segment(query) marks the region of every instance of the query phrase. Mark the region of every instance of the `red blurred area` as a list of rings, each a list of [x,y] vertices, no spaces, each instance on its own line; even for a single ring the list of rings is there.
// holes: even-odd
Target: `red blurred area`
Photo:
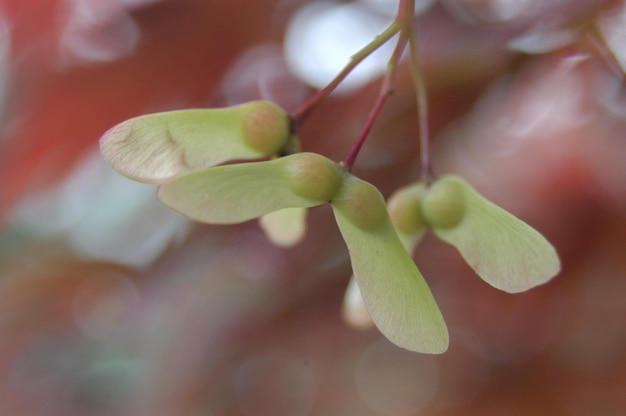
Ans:
[[[205,106],[210,104],[212,93],[228,66],[251,44],[279,40],[280,33],[271,23],[274,10],[273,2],[215,1],[163,1],[134,10],[120,3],[118,11],[92,28],[90,35],[102,42],[115,42],[108,30],[122,14],[131,13],[141,33],[141,39],[135,53],[107,62],[88,62],[64,57],[61,33],[68,17],[68,9],[89,1],[49,1],[29,2],[13,1],[4,7],[11,34],[11,50],[7,118],[9,127],[3,138],[3,149],[0,161],[0,174],[4,178],[2,190],[3,211],[26,191],[57,181],[88,148],[94,147],[102,133],[114,124],[137,114],[175,107]],[[233,21],[238,28],[233,31]]]
[[[594,25],[597,12],[622,13],[616,2],[552,2],[510,19],[493,21],[499,1],[441,3],[417,19],[430,98],[436,171],[461,173],[485,195],[539,229],[557,246],[564,270],[553,282],[521,295],[500,293],[475,277],[453,249],[428,237],[415,256],[451,329],[451,350],[437,358],[407,353],[382,340],[376,331],[354,332],[340,321],[340,302],[350,273],[347,253],[326,206],[310,212],[308,238],[298,247],[286,251],[270,245],[254,223],[228,227],[195,226],[185,239],[172,237],[156,260],[138,269],[90,257],[76,248],[75,227],[53,227],[60,218],[71,224],[73,210],[59,216],[47,199],[21,204],[46,191],[56,203],[68,203],[66,178],[97,146],[97,140],[107,128],[131,116],[159,110],[230,103],[222,87],[236,61],[254,49],[270,43],[275,94],[289,103],[309,89],[288,73],[276,53],[291,13],[304,2],[228,0],[110,1],[2,1],[0,9],[8,28],[4,99],[0,144],[0,414],[15,415],[399,415],[622,415],[626,410],[623,391],[626,387],[626,257],[626,105],[621,73],[616,74],[609,47],[599,52],[582,32],[575,42],[538,56],[509,50],[506,43],[537,21]],[[386,194],[418,177],[416,104],[408,70],[401,66],[396,87],[356,163],[355,172],[378,186]],[[318,151],[339,161],[357,135],[380,86],[374,82],[349,95],[330,98],[304,125],[301,135],[304,150]],[[121,194],[99,184],[95,190],[69,193],[74,200],[93,199],[102,209],[87,223],[94,246],[113,236],[121,240],[148,213],[126,209]],[[80,28],[71,54],[62,39],[73,12],[93,23]],[[38,212],[37,220],[60,232],[43,234],[35,224],[13,220],[26,209]],[[236,95],[253,99],[260,93],[246,77]],[[95,48],[99,53],[81,54],[76,45]],[[110,222],[108,214],[127,218],[125,223]],[[152,234],[163,230],[163,222],[154,220]]]

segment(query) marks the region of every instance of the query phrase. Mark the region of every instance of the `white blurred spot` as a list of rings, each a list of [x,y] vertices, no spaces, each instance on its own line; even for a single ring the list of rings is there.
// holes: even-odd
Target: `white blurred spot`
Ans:
[[[456,17],[464,21],[472,23],[477,23],[482,21],[493,22],[500,22],[514,20],[530,13],[536,6],[536,0],[488,0],[484,1],[478,0],[442,0],[442,2],[451,13]]]
[[[235,389],[238,404],[244,416],[300,416],[309,415],[314,403],[316,389],[314,376],[305,361],[281,354],[272,353],[268,354],[258,354],[245,361],[236,374]]]
[[[105,340],[115,335],[116,330],[123,326],[132,310],[139,302],[139,293],[135,285],[123,275],[111,272],[98,274],[82,281],[73,300],[73,313],[76,324],[81,331],[94,339]]]
[[[361,330],[368,329],[374,326],[373,321],[365,305],[357,282],[353,275],[353,277],[351,277],[343,300],[342,311],[342,317],[344,320],[350,327]]]
[[[383,339],[369,347],[360,357],[355,372],[357,390],[362,400],[374,411],[384,415],[395,416],[408,416],[418,414],[420,410],[430,403],[437,391],[439,382],[439,373],[435,363],[431,356],[411,352],[392,345],[389,341]]]
[[[586,55],[576,55],[562,61],[554,71],[547,73],[541,78],[529,83],[515,96],[515,100],[511,106],[502,106],[503,93],[507,88],[506,84],[500,84],[485,97],[488,103],[499,106],[501,114],[494,127],[503,129],[510,140],[499,142],[502,146],[492,153],[498,153],[502,156],[515,152],[527,140],[541,140],[574,128],[578,128],[588,124],[592,121],[594,114],[588,105],[586,92],[581,87],[580,76],[572,71],[580,61],[586,59]]]
[[[538,54],[550,52],[563,47],[575,41],[578,36],[578,31],[571,29],[566,29],[555,27],[551,27],[539,24],[531,28],[508,42],[508,48],[514,50],[530,54]]]
[[[303,101],[308,93],[308,89],[291,74],[284,59],[282,50],[279,46],[271,45],[261,45],[247,51],[239,58],[228,72],[222,84],[222,90],[228,104],[232,105],[261,98],[276,103],[284,108],[294,108]]]
[[[528,6],[529,0],[491,0],[492,8],[492,14],[495,19],[493,20],[504,21],[511,20],[516,18],[524,13],[524,11]]]
[[[321,88],[333,79],[349,62],[351,56],[371,41],[390,24],[390,20],[375,14],[358,4],[345,4],[327,1],[321,1],[308,4],[301,8],[294,16],[288,27],[285,42],[285,56],[292,71],[304,81],[317,88]],[[363,61],[339,87],[338,91],[346,92],[357,88],[381,75],[396,43],[392,39]]]
[[[130,16],[131,9],[154,3],[161,0],[65,0],[65,7],[60,18],[61,33],[59,40],[60,67],[78,64],[105,62],[115,60],[133,53],[139,42],[140,36],[140,31],[136,23]]]
[[[156,199],[154,186],[134,182],[116,173],[107,164],[95,149],[81,161],[58,187],[30,197],[17,206],[12,215],[12,221],[18,226],[45,237],[65,236],[70,246],[79,254],[91,259],[104,260],[135,266],[146,266],[162,253],[168,245],[183,238],[186,234],[190,224],[188,220],[159,203]]]

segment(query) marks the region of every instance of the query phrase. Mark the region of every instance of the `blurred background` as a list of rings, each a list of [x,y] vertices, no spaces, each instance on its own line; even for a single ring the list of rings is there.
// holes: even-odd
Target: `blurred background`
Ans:
[[[481,282],[453,249],[429,235],[414,255],[451,329],[450,350],[439,357],[410,353],[389,343],[374,329],[358,332],[341,322],[341,302],[350,272],[348,255],[327,206],[310,210],[308,236],[297,248],[281,249],[270,245],[255,221],[231,227],[195,224],[157,204],[153,187],[135,183],[114,173],[98,154],[98,139],[107,128],[134,115],[179,108],[225,106],[261,97],[293,110],[334,75],[353,53],[389,23],[398,4],[392,0],[318,1],[288,0],[0,0],[0,415],[237,415],[446,416],[469,415],[623,415],[626,411],[626,96],[623,83],[626,60],[626,12],[620,0],[448,0],[416,2],[416,25],[429,95],[436,172],[461,174],[486,196],[537,228],[558,248],[564,269],[552,282],[523,294],[507,295]],[[356,164],[354,172],[378,186],[385,195],[419,177],[415,97],[405,64],[400,65],[395,88]],[[340,161],[359,131],[376,96],[388,51],[383,48],[363,65],[302,127],[302,147]]]

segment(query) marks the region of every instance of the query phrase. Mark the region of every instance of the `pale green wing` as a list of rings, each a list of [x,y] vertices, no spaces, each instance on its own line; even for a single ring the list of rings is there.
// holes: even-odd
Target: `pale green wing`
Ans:
[[[451,175],[440,178],[433,185],[455,186],[462,191],[464,212],[458,224],[449,228],[432,227],[438,237],[456,247],[466,261],[482,279],[496,288],[512,293],[524,291],[548,281],[560,271],[560,262],[554,247],[538,232],[527,224],[478,194],[463,178]],[[429,197],[425,197],[425,203]]]
[[[394,192],[387,201],[387,207],[393,226],[403,246],[411,256],[419,242],[423,237],[427,229],[421,217],[420,206],[420,199],[425,187],[420,183],[414,183],[403,187]],[[342,314],[344,320],[347,324],[356,329],[367,329],[374,325],[364,302],[356,280],[353,275],[350,280],[343,299]]]
[[[101,153],[110,165],[121,174],[135,180],[150,183],[163,183],[183,173],[216,165],[229,160],[242,159],[255,159],[276,154],[282,147],[289,147],[286,142],[298,139],[290,136],[290,122],[288,116],[278,107],[265,101],[256,101],[228,108],[210,109],[194,109],[155,113],[132,118],[117,125],[106,132],[100,140]]]
[[[300,154],[267,161],[243,163],[213,167],[181,175],[173,180],[159,187],[158,198],[162,203],[192,219],[203,223],[226,224],[237,223],[256,218],[271,212],[286,208],[315,206],[329,201],[328,200],[305,197],[293,191],[293,179],[288,172],[290,161],[299,158]]]
[[[342,189],[338,196],[331,202],[338,226],[349,250],[353,271],[366,307],[379,330],[391,341],[397,345],[413,351],[428,353],[443,353],[448,347],[448,333],[444,320],[428,286],[396,234],[387,213],[383,198],[375,187],[351,175],[347,175]]]
[[[368,313],[359,288],[356,279],[352,276],[347,287],[343,302],[342,311],[342,315],[345,322],[352,327],[356,329],[368,329],[374,324]],[[396,232],[403,246],[409,255],[411,256],[419,242],[424,236],[426,229],[413,233],[400,233],[396,228]]]
[[[274,245],[284,248],[290,248],[298,244],[304,239],[306,232],[306,216],[307,208],[295,207],[297,208],[287,208],[272,212],[263,216],[259,219],[259,223],[266,236]]]

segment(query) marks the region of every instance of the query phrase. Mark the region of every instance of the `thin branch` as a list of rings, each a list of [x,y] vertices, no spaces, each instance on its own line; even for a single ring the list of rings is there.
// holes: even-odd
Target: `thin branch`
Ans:
[[[353,144],[350,150],[340,163],[349,171],[352,169],[356,158],[370,131],[374,122],[378,116],[387,97],[393,93],[394,87],[394,82],[397,65],[407,44],[407,38],[401,33],[393,53],[388,62],[381,88],[373,107],[358,137]]]
[[[415,4],[415,0],[400,0],[399,2],[398,11],[396,17],[396,21],[398,21],[403,30],[407,30],[409,25],[411,25],[414,17]]]
[[[615,53],[608,43],[606,38],[603,33],[597,25],[589,27],[585,34],[590,43],[591,46],[612,73],[618,77],[620,84],[624,85],[626,80],[626,75]]]
[[[416,39],[411,25],[407,30],[410,55],[410,65],[411,73],[416,93],[419,128],[419,136],[421,167],[421,180],[427,187],[430,183],[434,175],[431,163],[430,144],[430,135],[428,121],[428,104],[426,83],[421,70]]]

